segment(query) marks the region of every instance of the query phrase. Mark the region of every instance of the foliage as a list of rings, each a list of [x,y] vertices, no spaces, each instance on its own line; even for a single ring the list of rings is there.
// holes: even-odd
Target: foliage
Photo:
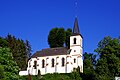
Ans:
[[[76,70],[71,73],[53,73],[51,74],[49,73],[43,76],[40,75],[40,74],[37,76],[32,76],[32,79],[35,80],[82,80],[82,79],[80,75],[80,68],[79,67],[75,69]]]
[[[72,33],[72,29],[68,28],[66,31],[66,38],[65,43],[66,47],[70,48],[70,36]]]
[[[73,80],[71,79],[70,78],[69,76],[64,74],[55,73],[51,74],[49,73],[47,74],[43,76],[42,75],[40,79],[39,76],[32,76],[32,80]],[[27,78],[26,77],[26,79],[27,79]],[[23,78],[23,80],[24,80],[24,79]]]
[[[48,39],[48,44],[49,44],[51,48],[58,47],[63,47],[64,45],[65,37],[65,33],[64,28],[54,28],[49,32]]]
[[[21,70],[22,70],[26,69],[27,65],[27,61],[28,59],[31,55],[31,47],[29,43],[30,42],[26,40],[26,42],[25,42],[21,39],[17,38],[19,39],[15,38],[15,36],[13,36],[9,34],[8,34],[6,38],[7,43],[8,41],[8,46],[10,49],[12,53],[14,59],[17,63]]]
[[[80,75],[80,68],[78,67],[79,68],[75,69],[76,70],[71,73],[50,73],[52,74],[49,73],[45,75],[41,76],[37,75],[39,76],[32,76],[32,80],[82,80],[81,76]]]
[[[83,70],[84,70],[83,77],[84,80],[94,80],[95,76],[95,69],[94,68],[96,64],[96,55],[95,55],[91,53],[88,54],[86,51],[83,56],[84,56],[84,58],[83,65],[84,63]]]
[[[28,58],[30,58],[32,54],[31,51],[32,51],[30,43],[27,39],[25,43],[26,49],[26,53]]]
[[[88,80],[114,80],[115,78],[115,76],[120,76],[120,38],[112,38],[109,36],[105,37],[103,37],[105,38],[101,40],[98,44],[98,48],[94,50],[96,51],[94,52],[97,52],[98,59],[96,59],[96,55],[91,53],[87,54],[89,53],[86,53],[82,56],[84,56],[84,68],[83,79]]]
[[[4,38],[0,37],[0,47],[8,47],[8,43]]]
[[[69,27],[65,32],[64,28],[56,28],[58,27],[54,28],[49,32],[48,39],[48,43],[51,48],[58,47],[63,47],[64,45],[65,43],[68,48],[70,43],[69,38],[72,33],[72,31]]]
[[[41,80],[49,80],[47,79],[52,80],[70,80],[69,76],[63,75],[57,74],[59,73],[56,73],[52,74],[48,74],[44,76]]]
[[[64,46],[65,36],[65,32],[64,28],[59,28],[57,32],[57,36],[56,37],[58,46],[56,47],[63,47]]]
[[[98,48],[94,51],[98,53],[100,57],[97,63],[96,68],[96,73],[97,71],[96,76],[97,74],[96,79],[99,80],[114,80],[115,76],[120,76],[120,38],[112,38],[110,36],[106,37],[98,43]]]
[[[0,80],[4,78],[4,69],[2,65],[0,63]]]
[[[18,70],[19,70],[19,67],[17,66],[16,62],[13,60],[12,53],[10,52],[10,49],[7,48],[0,48],[0,66],[2,66],[3,69],[2,69],[4,73],[2,73],[0,72],[0,74],[2,74],[4,78],[4,80],[18,80],[19,79]],[[0,67],[1,68],[1,67]],[[4,74],[4,75],[3,74]]]
[[[81,76],[80,75],[80,68],[79,67],[77,68],[71,73],[70,74],[70,79],[73,80],[82,80]]]
[[[29,76],[20,76],[19,80],[29,80],[28,77]]]

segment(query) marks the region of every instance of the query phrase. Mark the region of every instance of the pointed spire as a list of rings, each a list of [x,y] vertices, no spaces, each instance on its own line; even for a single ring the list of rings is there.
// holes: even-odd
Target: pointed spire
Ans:
[[[75,19],[74,25],[73,32],[71,36],[80,35],[83,39],[83,37],[80,32],[79,30],[78,21],[77,16]]]
[[[78,23],[78,21],[77,16],[75,19],[73,31],[73,34],[80,34]]]

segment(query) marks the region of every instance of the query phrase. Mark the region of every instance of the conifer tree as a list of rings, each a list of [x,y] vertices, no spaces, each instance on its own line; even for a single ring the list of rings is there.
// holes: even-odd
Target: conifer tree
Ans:
[[[6,38],[7,42],[8,42],[8,46],[10,49],[13,55],[14,60],[16,61],[21,70],[23,70],[27,68],[27,61],[28,59],[31,55],[31,47],[28,40],[26,40],[26,42],[23,40],[18,38],[18,39],[14,37],[16,36],[13,36],[9,34],[8,34]]]

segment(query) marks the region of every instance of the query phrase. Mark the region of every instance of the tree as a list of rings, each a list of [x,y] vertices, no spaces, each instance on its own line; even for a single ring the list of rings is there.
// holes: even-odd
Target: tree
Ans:
[[[96,55],[91,53],[88,54],[86,51],[83,56],[84,56],[84,58],[83,65],[84,63],[83,70],[84,68],[83,79],[86,80],[94,80],[95,78],[95,71],[94,67],[96,66]]]
[[[97,75],[96,78],[98,80],[113,80],[115,76],[120,76],[120,38],[112,38],[109,36],[106,37],[98,43],[98,48],[94,51],[98,53],[100,57],[97,63],[96,68]]]
[[[42,80],[73,80],[68,76],[64,74],[54,73],[52,74],[47,74],[40,79]]]
[[[4,69],[0,63],[0,80],[2,80],[4,77]]]
[[[80,67],[79,67],[75,69],[74,69],[72,73],[70,73],[70,79],[73,80],[82,80],[80,73]]]
[[[0,37],[0,47],[8,47],[8,43],[4,38]]]
[[[51,48],[54,47],[58,46],[56,45],[57,43],[56,39],[58,28],[54,28],[49,32],[48,39],[48,43]]]
[[[66,47],[70,48],[70,37],[72,33],[72,29],[68,28],[66,31],[66,36],[65,43]]]
[[[30,43],[27,39],[25,43],[26,49],[26,53],[28,57],[29,58],[30,58],[32,54],[31,51],[32,51]]]
[[[26,40],[26,42],[23,40],[18,38],[18,40],[16,37],[9,34],[8,34],[6,38],[7,42],[8,42],[8,46],[10,49],[12,53],[14,59],[17,63],[21,70],[22,70],[26,69],[27,65],[27,61],[28,59],[31,55],[31,47],[28,40]]]
[[[1,67],[0,71],[0,75],[2,75],[3,77],[2,76],[3,79],[4,80],[18,80],[19,78],[18,72],[19,68],[17,65],[17,63],[13,60],[12,53],[11,54],[10,49],[6,48],[0,48],[0,67],[1,65],[0,69]],[[1,69],[3,72],[4,73],[1,73]],[[0,77],[1,77],[1,76],[0,76]]]
[[[65,32],[64,28],[54,28],[49,32],[48,39],[48,44],[49,44],[51,48],[58,47],[63,47],[64,46],[65,38]]]
[[[65,32],[64,28],[56,28],[58,27],[54,28],[51,30],[50,31],[48,37],[48,43],[51,48],[58,47],[63,47],[65,43],[66,47],[68,47],[69,49],[70,43],[70,36],[72,33],[72,31],[69,27]]]
[[[57,47],[63,47],[64,46],[65,38],[65,32],[64,28],[59,28],[57,32],[57,36],[56,37],[58,46],[57,44]]]

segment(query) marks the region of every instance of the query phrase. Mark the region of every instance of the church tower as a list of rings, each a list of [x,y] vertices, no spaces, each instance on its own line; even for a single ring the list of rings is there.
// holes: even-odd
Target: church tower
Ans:
[[[72,64],[76,65],[72,67],[76,67],[75,68],[79,66],[80,68],[80,72],[83,72],[83,66],[82,53],[83,52],[82,49],[83,51],[82,46],[82,40],[83,38],[80,32],[78,24],[78,20],[79,19],[75,18],[73,31],[72,35],[70,37],[70,47],[71,53],[70,54],[74,60],[75,58],[77,63],[72,62],[74,63]]]
[[[72,55],[79,55],[79,53],[82,57],[82,40],[83,38],[81,34],[80,33],[78,24],[78,20],[79,19],[75,18],[74,26],[72,35],[70,37],[70,48],[73,52],[72,51]]]

